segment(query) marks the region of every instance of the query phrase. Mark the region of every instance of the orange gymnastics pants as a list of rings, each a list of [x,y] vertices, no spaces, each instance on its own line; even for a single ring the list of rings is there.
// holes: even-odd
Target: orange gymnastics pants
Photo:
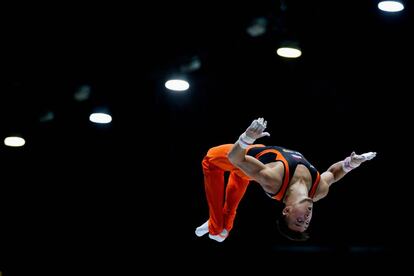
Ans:
[[[204,181],[205,189],[209,210],[209,233],[213,235],[219,235],[225,228],[228,232],[232,229],[236,213],[237,208],[241,200],[245,193],[250,181],[249,177],[244,174],[241,170],[236,167],[229,161],[227,156],[233,144],[226,144],[211,148],[203,159],[202,164],[204,176]],[[229,172],[227,187],[225,184],[225,172]],[[253,145],[256,146],[264,146],[262,145]]]

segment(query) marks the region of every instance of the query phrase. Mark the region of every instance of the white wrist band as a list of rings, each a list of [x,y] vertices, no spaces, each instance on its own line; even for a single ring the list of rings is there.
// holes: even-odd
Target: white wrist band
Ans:
[[[239,146],[243,149],[245,149],[249,146],[251,145],[245,143],[239,138],[237,142],[238,142]]]
[[[342,162],[342,169],[346,172],[348,172],[355,168],[355,166],[354,168],[351,164],[351,159],[352,158],[349,157],[345,158]]]
[[[254,143],[255,139],[253,139],[249,137],[244,133],[239,137],[239,138],[237,142],[238,142],[241,148],[245,149],[249,146]]]

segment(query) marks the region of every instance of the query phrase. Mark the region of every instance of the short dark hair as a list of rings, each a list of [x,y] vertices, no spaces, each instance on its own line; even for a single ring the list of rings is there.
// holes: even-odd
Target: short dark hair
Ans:
[[[287,225],[285,216],[280,217],[282,218],[277,219],[277,228],[280,234],[284,237],[290,240],[295,241],[305,241],[309,239],[309,233],[305,232],[293,231],[295,230],[290,229]]]

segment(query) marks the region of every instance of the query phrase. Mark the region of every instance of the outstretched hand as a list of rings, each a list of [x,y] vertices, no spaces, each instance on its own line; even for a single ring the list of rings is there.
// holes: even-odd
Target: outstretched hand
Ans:
[[[242,135],[241,134],[238,140],[239,145],[244,149],[246,149],[249,145],[253,144],[256,139],[266,136],[270,136],[269,132],[264,132],[265,129],[267,125],[267,122],[262,118],[257,118],[259,119],[255,119]]]
[[[368,160],[369,160],[373,159],[376,155],[376,152],[370,152],[359,155],[354,152],[352,152],[350,158],[351,166],[358,166],[362,163]]]
[[[354,152],[352,152],[350,156],[345,159],[344,162],[343,167],[345,171],[349,171],[358,167],[364,162],[372,159],[376,156],[376,152],[370,152],[359,155]]]
[[[246,136],[251,139],[255,140],[262,137],[266,136],[270,136],[271,135],[267,132],[263,132],[265,129],[267,125],[267,121],[264,120],[264,118],[260,118],[253,120],[251,124],[246,130]]]

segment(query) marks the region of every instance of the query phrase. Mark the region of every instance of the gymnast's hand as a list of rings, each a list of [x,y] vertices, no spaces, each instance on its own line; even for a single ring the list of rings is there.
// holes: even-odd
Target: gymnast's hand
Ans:
[[[239,138],[239,144],[243,147],[241,148],[245,148],[249,145],[253,144],[256,139],[266,136],[270,136],[269,132],[264,132],[265,129],[267,125],[267,120],[266,122],[263,118],[259,118],[254,120],[253,120],[251,124],[246,130]]]
[[[373,159],[376,155],[376,152],[370,152],[359,155],[354,152],[352,152],[351,155],[344,160],[343,167],[345,171],[349,171],[360,166],[365,161]]]
[[[262,137],[266,136],[270,136],[271,135],[267,132],[263,132],[265,129],[267,125],[267,121],[266,121],[262,118],[261,118],[253,120],[250,126],[246,129],[245,133],[248,138],[251,139],[255,140]]]

